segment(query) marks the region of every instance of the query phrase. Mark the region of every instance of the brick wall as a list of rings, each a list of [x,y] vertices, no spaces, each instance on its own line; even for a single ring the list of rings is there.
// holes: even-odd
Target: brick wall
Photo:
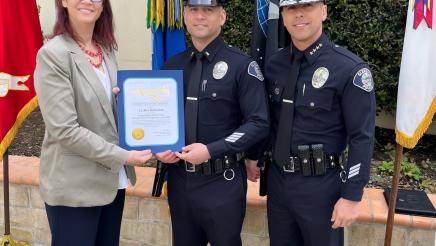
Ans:
[[[171,246],[171,225],[168,207],[166,200],[161,198],[151,198],[150,193],[152,183],[153,169],[138,169],[138,185],[128,188],[123,217],[121,232],[121,246]],[[38,177],[39,160],[13,157],[10,162],[10,207],[11,233],[15,240],[27,241],[33,246],[50,246],[50,233],[43,203],[39,194]],[[346,246],[383,246],[387,208],[382,196],[382,191],[374,189],[366,189],[361,206],[361,214],[357,222],[345,230]],[[436,218],[429,218],[405,215],[396,215],[392,246],[435,246]],[[265,198],[257,197],[257,184],[248,182],[247,210],[242,235],[244,246],[265,246],[269,245],[265,204]],[[4,233],[3,188],[3,183],[0,182],[0,233]],[[432,202],[436,205],[436,195],[429,195]],[[2,177],[0,173],[0,181]]]
[[[121,246],[171,246],[171,224],[167,202],[162,199],[127,196],[126,200],[121,232]],[[29,242],[33,246],[50,245],[50,233],[43,203],[40,197],[38,187],[30,185],[10,184],[10,193],[11,232],[14,239]],[[242,233],[243,244],[249,246],[265,246],[269,245],[267,228],[266,209],[257,207],[248,207]],[[383,245],[385,228],[385,224],[358,222],[346,229],[346,241],[349,246],[376,246]],[[435,230],[400,226],[394,227],[392,246],[435,246]],[[0,220],[1,224],[0,231],[4,232],[3,203],[3,184],[1,184],[1,197]]]

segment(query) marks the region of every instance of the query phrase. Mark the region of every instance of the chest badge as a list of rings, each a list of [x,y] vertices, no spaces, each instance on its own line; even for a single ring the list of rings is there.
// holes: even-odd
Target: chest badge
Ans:
[[[328,69],[324,67],[319,67],[314,73],[312,79],[312,86],[315,88],[321,88],[325,83],[328,79],[329,75],[329,71]]]
[[[214,65],[213,72],[213,78],[218,80],[223,78],[226,74],[228,70],[228,65],[227,63],[223,61],[219,61]]]

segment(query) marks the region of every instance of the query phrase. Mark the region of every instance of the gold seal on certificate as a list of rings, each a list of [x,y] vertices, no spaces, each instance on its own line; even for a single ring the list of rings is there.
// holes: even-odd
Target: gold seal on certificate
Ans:
[[[134,128],[132,132],[132,137],[137,140],[141,140],[144,136],[144,130],[141,128]]]

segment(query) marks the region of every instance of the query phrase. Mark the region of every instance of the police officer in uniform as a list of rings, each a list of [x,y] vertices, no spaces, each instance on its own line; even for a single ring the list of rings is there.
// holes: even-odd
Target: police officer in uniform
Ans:
[[[165,152],[157,154],[157,158],[165,163],[175,163],[168,168],[168,198],[171,215],[174,240],[176,246],[188,246],[205,245],[209,242],[212,246],[241,246],[240,234],[245,214],[247,179],[245,166],[241,156],[245,152],[249,153],[249,148],[267,136],[269,131],[269,120],[264,82],[264,78],[256,62],[239,50],[226,44],[220,35],[221,29],[226,19],[226,12],[223,6],[227,0],[188,0],[184,8],[184,18],[187,30],[191,36],[192,44],[188,50],[177,55],[163,65],[165,70],[184,70],[186,145],[181,152]]]
[[[313,0],[280,0],[280,6],[284,24],[292,39],[292,45],[277,52],[266,62],[265,74],[271,107],[273,163],[268,174],[268,216],[269,234],[272,246],[287,245],[309,245],[314,246],[343,245],[343,228],[353,222],[359,216],[358,204],[362,197],[363,189],[369,179],[370,165],[374,141],[375,115],[376,106],[373,79],[368,65],[353,53],[330,42],[322,30],[323,21],[327,18],[327,7],[325,1]],[[347,147],[348,157],[343,157]]]

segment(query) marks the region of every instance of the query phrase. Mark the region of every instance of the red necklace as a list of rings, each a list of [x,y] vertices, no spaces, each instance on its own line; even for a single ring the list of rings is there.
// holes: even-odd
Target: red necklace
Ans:
[[[89,56],[88,59],[89,62],[96,68],[100,68],[102,64],[103,60],[102,48],[101,47],[98,43],[95,43],[95,44],[97,48],[97,52],[93,52],[90,50],[86,49],[82,43],[78,43],[79,46],[84,53]],[[96,63],[93,62],[90,57],[96,57],[98,58],[98,62]]]

